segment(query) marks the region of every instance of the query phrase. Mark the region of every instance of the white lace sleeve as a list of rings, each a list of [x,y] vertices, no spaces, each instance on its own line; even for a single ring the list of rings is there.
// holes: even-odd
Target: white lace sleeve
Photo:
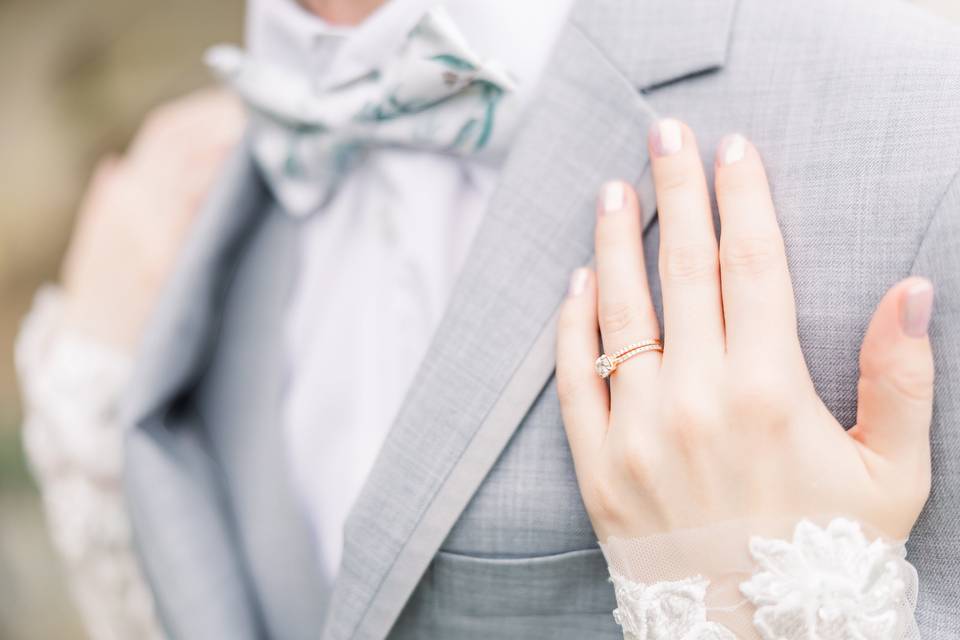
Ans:
[[[37,294],[30,314],[25,318],[16,347],[16,362],[22,390],[25,417],[24,438],[26,452],[43,497],[48,523],[55,546],[64,558],[74,596],[91,637],[97,640],[159,639],[163,637],[154,613],[152,598],[140,572],[132,547],[130,527],[124,506],[120,478],[122,463],[122,426],[116,417],[116,403],[131,367],[128,357],[63,327],[61,294],[55,287],[46,287]]]
[[[906,560],[904,544],[866,535],[858,522],[836,517],[822,527],[807,519],[784,528],[783,523],[735,522],[694,530],[675,532],[639,539],[611,539],[601,545],[608,562],[618,604],[613,614],[628,640],[916,640],[920,637],[914,617],[918,575]],[[752,531],[778,532],[751,536]]]

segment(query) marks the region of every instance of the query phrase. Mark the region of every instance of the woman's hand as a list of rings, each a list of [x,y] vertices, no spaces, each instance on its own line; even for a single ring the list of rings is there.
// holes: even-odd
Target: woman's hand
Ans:
[[[799,345],[791,280],[764,169],[756,150],[740,136],[731,136],[721,145],[716,162],[716,190],[723,234],[717,247],[707,185],[693,133],[678,121],[666,120],[653,127],[650,144],[660,223],[659,269],[662,285],[665,351],[641,353],[620,365],[607,384],[594,371],[599,332],[605,353],[660,334],[645,274],[641,240],[641,219],[635,194],[625,183],[607,184],[600,199],[596,236],[596,275],[586,268],[575,272],[560,318],[557,376],[563,415],[585,504],[600,540],[613,536],[627,538],[745,518],[791,518],[842,515],[858,519],[891,537],[906,538],[928,496],[930,481],[929,427],[932,409],[933,365],[927,334],[933,295],[931,283],[914,277],[895,285],[883,298],[868,329],[861,352],[858,423],[846,433],[817,396]]]
[[[132,349],[139,339],[144,324],[168,276],[186,233],[226,156],[240,137],[244,119],[240,105],[232,96],[220,90],[203,90],[157,109],[148,118],[125,156],[102,159],[88,188],[69,247],[62,274],[66,298],[66,324],[101,341],[123,349]]]

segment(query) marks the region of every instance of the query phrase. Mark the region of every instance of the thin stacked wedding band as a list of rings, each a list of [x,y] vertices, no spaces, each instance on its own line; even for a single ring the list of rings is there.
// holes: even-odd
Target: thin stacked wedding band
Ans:
[[[622,348],[610,355],[604,353],[596,360],[595,365],[596,372],[602,379],[606,379],[616,371],[620,364],[637,355],[648,352],[663,352],[663,342],[657,339],[650,339],[639,342],[633,343]]]

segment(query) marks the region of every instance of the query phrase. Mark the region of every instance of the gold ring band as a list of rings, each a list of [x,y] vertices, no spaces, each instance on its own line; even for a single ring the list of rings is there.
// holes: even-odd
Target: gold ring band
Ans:
[[[606,379],[616,371],[620,364],[637,355],[648,352],[663,352],[663,342],[657,339],[649,339],[642,341],[633,343],[622,348],[612,354],[603,354],[595,361],[595,368],[596,372],[602,379]]]

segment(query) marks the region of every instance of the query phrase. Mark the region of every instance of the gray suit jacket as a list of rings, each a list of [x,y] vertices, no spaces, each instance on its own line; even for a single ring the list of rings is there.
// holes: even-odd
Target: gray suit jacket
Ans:
[[[335,585],[317,578],[311,549],[277,452],[276,371],[270,337],[292,268],[287,257],[295,232],[278,218],[245,148],[237,154],[206,209],[152,326],[127,404],[131,422],[125,479],[139,547],[165,623],[175,638],[551,638],[615,638],[612,591],[577,489],[552,379],[555,314],[570,270],[591,260],[594,194],[605,179],[632,178],[640,191],[646,218],[645,242],[655,295],[658,230],[645,141],[647,129],[657,115],[676,115],[691,124],[707,154],[725,132],[741,131],[754,140],[765,157],[794,278],[802,342],[818,391],[843,424],[854,423],[858,352],[865,327],[883,291],[909,273],[932,278],[939,296],[931,331],[938,373],[933,433],[934,478],[932,496],[911,538],[910,551],[922,584],[918,617],[926,638],[960,638],[960,177],[960,34],[908,6],[883,0],[579,0],[558,44],[437,334],[346,527],[344,559]]]

